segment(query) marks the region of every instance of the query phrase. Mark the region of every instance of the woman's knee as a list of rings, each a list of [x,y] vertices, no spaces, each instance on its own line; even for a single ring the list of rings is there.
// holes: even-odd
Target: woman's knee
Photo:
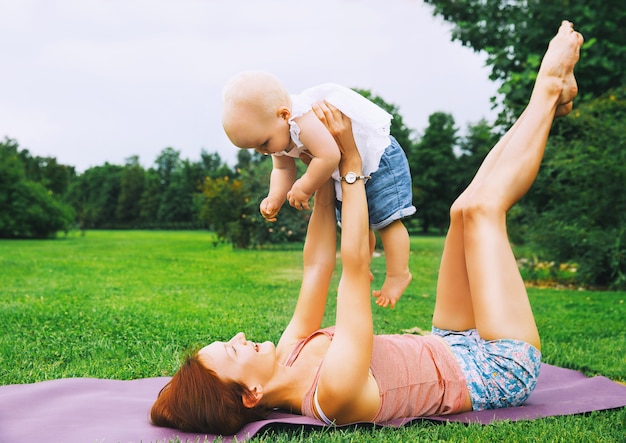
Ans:
[[[453,203],[450,208],[450,218],[451,224],[454,223],[461,222],[462,224],[463,218],[463,214],[464,200],[460,197]]]
[[[460,219],[466,227],[478,222],[490,220],[501,220],[506,213],[493,199],[485,198],[478,198],[475,197],[471,198],[458,199],[452,206],[450,212],[451,220]]]

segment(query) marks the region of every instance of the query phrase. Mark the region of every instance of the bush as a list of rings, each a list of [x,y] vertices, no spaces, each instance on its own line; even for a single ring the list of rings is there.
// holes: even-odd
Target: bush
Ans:
[[[265,174],[259,174],[262,179],[258,178],[256,174],[241,171],[236,179],[228,177],[214,178],[207,177],[202,187],[204,199],[200,213],[200,217],[206,224],[209,229],[215,231],[220,240],[232,243],[235,248],[247,248],[260,246],[270,243],[274,244],[292,242],[302,242],[306,234],[306,230],[310,213],[306,211],[297,211],[286,203],[280,211],[277,222],[269,223],[261,215],[259,211],[259,204],[267,193],[269,182]]]
[[[17,143],[7,140],[0,144],[0,238],[47,238],[54,237],[58,231],[67,231],[73,226],[74,214],[72,208],[58,200],[52,191],[47,189],[43,184],[29,180],[25,177],[24,166],[18,155]]]
[[[535,186],[523,204],[523,218],[527,226],[525,239],[533,243],[543,254],[545,260],[561,263],[576,263],[578,267],[577,279],[581,284],[614,288],[626,288],[626,179],[626,134],[623,129],[626,124],[626,88],[620,88],[575,110],[570,116],[555,124],[554,135],[550,141],[544,162]]]

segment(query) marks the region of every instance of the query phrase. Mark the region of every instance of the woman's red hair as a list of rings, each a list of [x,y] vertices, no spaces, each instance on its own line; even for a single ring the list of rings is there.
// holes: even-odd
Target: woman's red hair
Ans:
[[[196,432],[225,435],[233,435],[247,423],[266,418],[270,411],[267,407],[259,405],[249,409],[243,405],[243,397],[251,395],[249,389],[243,384],[233,381],[225,381],[219,378],[216,372],[207,368],[198,360],[196,353],[188,356],[178,371],[167,384],[163,387],[151,409],[150,417],[153,424],[159,426],[176,428],[188,432]]]

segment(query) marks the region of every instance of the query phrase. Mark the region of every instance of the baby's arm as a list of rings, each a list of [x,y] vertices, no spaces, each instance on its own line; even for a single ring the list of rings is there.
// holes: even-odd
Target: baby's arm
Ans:
[[[290,189],[294,182],[296,175],[295,159],[287,156],[280,156],[272,155],[273,168],[270,177],[270,184],[268,196],[260,203],[260,212],[266,220],[272,222],[276,221],[276,217],[284,202]]]
[[[341,157],[339,149],[334,139],[327,129],[319,120],[313,112],[309,112],[296,119],[296,121],[300,128],[300,139],[307,148],[313,157],[310,162],[305,173],[294,183],[287,195],[290,204],[297,209],[309,209],[308,201],[314,192],[324,183],[330,178],[333,172],[338,166]]]

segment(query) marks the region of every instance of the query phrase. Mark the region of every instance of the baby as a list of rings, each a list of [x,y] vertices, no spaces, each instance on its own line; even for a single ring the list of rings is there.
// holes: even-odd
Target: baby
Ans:
[[[297,95],[290,95],[278,79],[269,73],[247,70],[237,75],[228,82],[223,93],[223,127],[230,141],[241,149],[253,149],[265,155],[271,155],[273,164],[268,195],[261,203],[260,210],[266,220],[274,222],[285,200],[298,210],[309,209],[309,200],[315,191],[331,177],[335,180],[338,219],[341,213],[341,180],[351,184],[358,180],[366,180],[366,191],[369,209],[370,235],[370,249],[373,254],[375,243],[374,229],[379,231],[386,257],[386,278],[381,290],[372,291],[378,305],[393,308],[412,279],[408,266],[410,247],[409,235],[401,219],[413,214],[416,210],[412,203],[412,185],[408,162],[404,151],[390,133],[391,115],[353,90],[336,84],[324,84],[308,89]],[[351,119],[352,129],[363,164],[363,175],[348,173],[341,178],[338,171],[340,152],[333,136],[311,110],[311,105],[325,100]],[[308,164],[306,172],[296,180],[296,157]]]

